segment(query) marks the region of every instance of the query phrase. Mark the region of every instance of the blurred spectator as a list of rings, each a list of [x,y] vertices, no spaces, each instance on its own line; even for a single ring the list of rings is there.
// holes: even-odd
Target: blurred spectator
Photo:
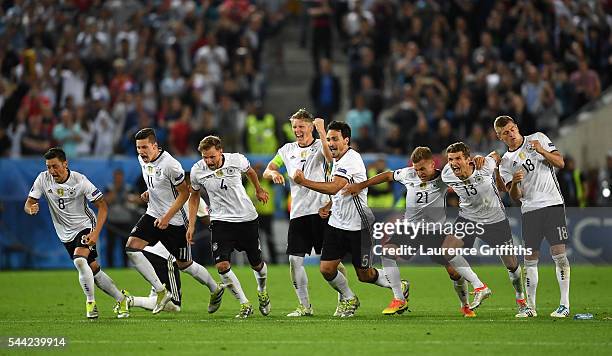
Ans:
[[[579,61],[577,70],[571,74],[570,81],[575,87],[577,98],[577,105],[581,106],[590,101],[598,97],[601,93],[601,85],[599,75],[594,70],[590,69],[585,58]]]
[[[277,131],[278,129],[275,117],[270,113],[265,111],[263,103],[259,102],[254,102],[251,107],[251,111],[246,118],[245,139],[245,145],[247,153],[260,154],[272,154],[277,151],[278,145]]]
[[[607,152],[606,161],[606,165],[600,169],[598,176],[598,189],[597,193],[598,197],[597,201],[599,206],[605,206],[612,207],[612,150]]]
[[[358,94],[355,98],[355,104],[353,108],[348,111],[346,118],[346,122],[351,128],[352,137],[350,137],[354,140],[358,140],[361,135],[361,127],[365,127],[372,132],[374,129],[374,125],[373,116],[371,111],[365,107],[365,100],[362,94]]]
[[[424,117],[420,117],[416,124],[416,128],[412,132],[409,139],[408,144],[409,144],[408,153],[412,152],[415,148],[420,146],[427,147],[431,147],[432,144],[435,144],[434,137],[431,133],[427,121]],[[405,134],[405,130],[401,133]],[[436,152],[441,152],[439,151],[433,151]]]
[[[470,151],[474,154],[480,154],[485,156],[490,153],[488,150],[490,146],[482,126],[479,124],[475,124],[472,126],[472,130],[465,143],[470,147]]]
[[[389,182],[384,182],[384,183],[371,186],[368,190],[368,206],[374,209],[389,209],[393,207],[394,200],[393,191],[393,185]],[[367,173],[368,179],[376,175],[390,170],[387,166],[385,158],[378,158],[368,166]]]
[[[435,145],[430,145],[430,147],[433,146],[432,149],[433,152],[442,152],[451,144],[459,141],[456,136],[452,133],[452,129],[449,122],[446,120],[441,120],[438,126],[438,130],[434,140]]]
[[[53,128],[53,139],[57,141],[58,145],[62,147],[68,158],[75,158],[77,155],[77,146],[82,139],[81,134],[81,128],[79,123],[77,123],[73,113],[70,110],[66,109],[60,113],[60,122]]]
[[[565,205],[571,207],[586,207],[586,198],[588,194],[587,186],[585,176],[580,170],[576,168],[574,159],[567,154],[564,158],[565,162],[565,166],[557,172],[557,176],[560,189],[563,196]]]
[[[339,78],[333,74],[331,61],[327,58],[322,58],[320,61],[320,71],[314,78],[311,83],[310,90],[310,97],[316,111],[316,116],[322,118],[328,123],[332,121],[335,114],[339,111],[341,103],[341,84]]]
[[[333,34],[332,30],[333,18],[333,9],[331,8],[329,0],[312,0],[308,13],[310,17],[312,52],[312,59],[315,70],[318,73],[319,69],[320,58],[324,57],[330,59],[332,58],[332,52]]]

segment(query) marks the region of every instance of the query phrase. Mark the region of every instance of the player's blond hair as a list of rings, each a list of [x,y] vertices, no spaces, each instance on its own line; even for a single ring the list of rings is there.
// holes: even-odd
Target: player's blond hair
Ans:
[[[509,116],[505,115],[503,115],[497,117],[494,122],[494,127],[495,131],[499,134],[499,130],[501,129],[510,123],[515,123],[514,119]]]
[[[433,158],[433,155],[431,151],[428,147],[419,146],[414,149],[410,157],[413,164],[419,162],[423,160],[429,160]]]
[[[211,136],[207,136],[201,140],[198,146],[198,151],[201,152],[205,151],[211,148],[212,147],[214,147],[218,150],[222,149],[222,143],[220,138],[216,136],[210,135]]]
[[[311,123],[314,121],[314,116],[304,108],[301,108],[293,114],[291,116],[289,119],[291,121],[296,120],[300,120],[305,121]]]

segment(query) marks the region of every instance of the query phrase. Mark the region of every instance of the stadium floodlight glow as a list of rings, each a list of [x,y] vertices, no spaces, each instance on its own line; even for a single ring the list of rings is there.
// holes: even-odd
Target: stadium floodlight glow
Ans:
[[[609,198],[610,196],[611,190],[609,188],[605,188],[602,190],[602,194],[604,198]]]

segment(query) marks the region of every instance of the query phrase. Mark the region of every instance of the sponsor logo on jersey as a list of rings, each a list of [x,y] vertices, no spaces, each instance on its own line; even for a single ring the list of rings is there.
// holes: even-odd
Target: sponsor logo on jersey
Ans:
[[[183,178],[184,174],[185,173],[181,173],[178,177],[175,178],[175,182],[176,180],[177,182],[181,180]]]
[[[97,188],[95,191],[93,191],[91,195],[93,196],[91,197],[94,197],[99,194],[100,194],[100,192]]]
[[[338,168],[337,171],[344,174],[347,174],[347,170],[343,168]]]
[[[554,147],[555,145],[551,142],[549,142],[548,145],[548,147]]]

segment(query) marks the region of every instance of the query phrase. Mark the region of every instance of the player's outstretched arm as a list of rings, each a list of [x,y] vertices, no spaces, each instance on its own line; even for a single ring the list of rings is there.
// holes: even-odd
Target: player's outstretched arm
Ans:
[[[280,166],[276,163],[277,157],[280,159],[280,156],[277,155],[273,160],[269,162],[263,174],[263,178],[266,179],[271,180],[273,183],[278,184],[285,184],[285,180],[284,177],[279,171]]]
[[[293,179],[295,183],[301,185],[305,187],[323,194],[334,195],[347,185],[348,181],[347,179],[339,176],[335,176],[331,182],[317,182],[309,180],[305,178],[303,172],[300,170],[296,170]]]
[[[179,210],[186,203],[189,198],[189,189],[187,184],[184,179],[180,184],[175,187],[178,192],[178,195],[171,206],[165,214],[161,217],[155,220],[154,225],[160,229],[166,229],[168,226],[170,220]]]
[[[386,172],[380,173],[370,178],[365,181],[358,183],[349,184],[342,189],[344,195],[357,195],[362,190],[373,185],[377,185],[386,182],[393,182],[393,171],[388,171]]]
[[[24,206],[24,210],[27,214],[32,215],[36,215],[39,211],[39,207],[38,200],[31,197],[28,197],[26,201]]]
[[[106,221],[108,214],[108,206],[103,196],[93,202],[93,204],[97,210],[97,216],[96,218],[97,222],[95,227],[93,231],[92,231],[85,237],[87,244],[91,246],[96,244],[100,233]]]
[[[261,187],[257,174],[253,168],[249,166],[249,168],[246,173],[246,174],[248,178],[254,186],[256,190],[256,195],[257,199],[263,203],[267,203],[269,197],[268,192],[267,192]]]
[[[320,118],[316,118],[313,123],[315,128],[317,131],[321,140],[323,153],[327,163],[332,163],[333,161],[333,157],[327,141],[327,138],[325,129],[324,124],[324,120]]]
[[[199,207],[200,201],[200,196],[198,191],[191,190],[189,195],[188,212],[188,223],[189,221],[188,228],[186,234],[186,240],[191,244],[193,244],[193,236],[195,232],[195,228],[197,217],[197,212]]]

